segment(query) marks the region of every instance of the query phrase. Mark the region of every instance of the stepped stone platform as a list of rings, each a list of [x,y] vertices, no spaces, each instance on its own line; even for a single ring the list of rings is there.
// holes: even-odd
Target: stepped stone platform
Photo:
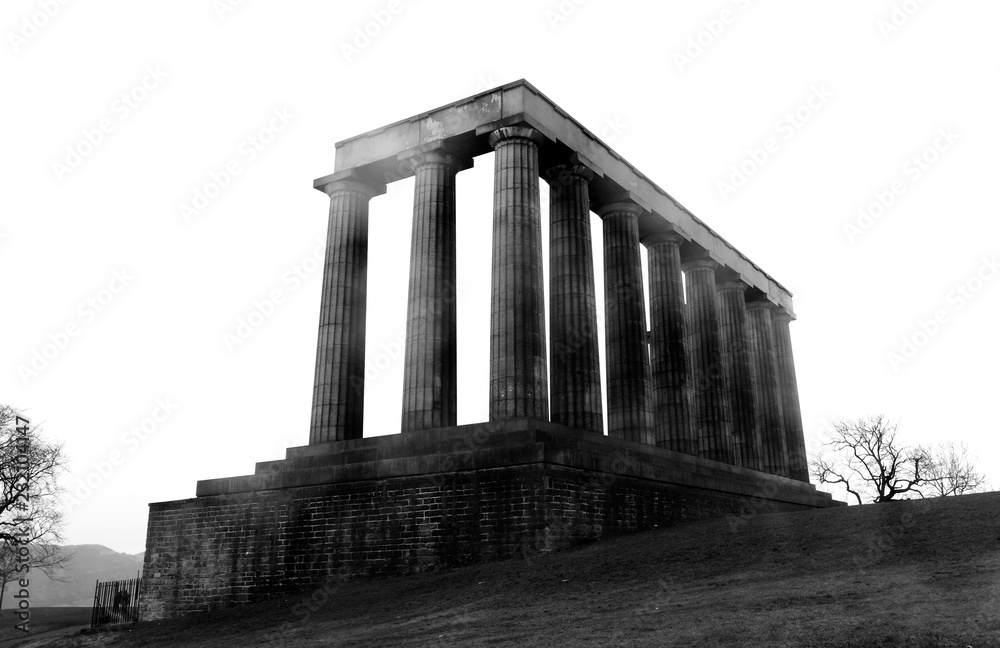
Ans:
[[[554,551],[617,533],[631,532],[709,517],[731,516],[737,525],[741,516],[773,511],[788,511],[843,505],[808,483],[532,419],[515,419],[497,423],[485,423],[289,448],[285,460],[258,463],[254,475],[199,481],[194,499],[151,504],[144,573],[143,619],[153,619],[259,600],[286,592],[320,587],[331,579],[402,574]]]

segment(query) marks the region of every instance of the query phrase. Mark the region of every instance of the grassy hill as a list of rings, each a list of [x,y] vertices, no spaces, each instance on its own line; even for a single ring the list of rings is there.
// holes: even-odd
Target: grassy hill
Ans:
[[[81,627],[89,626],[92,609],[88,607],[33,607],[31,611],[30,624],[30,633],[26,636],[24,632],[17,630],[14,626],[19,623],[14,611],[10,610],[0,613],[0,648],[30,648],[37,645],[45,645],[54,638],[78,633]]]
[[[396,579],[337,583],[328,592],[315,592],[312,612],[307,607],[308,595],[174,620],[141,624],[130,631],[86,634],[52,644],[65,647],[98,645],[195,647],[298,646],[640,646],[839,647],[1000,647],[1000,492],[980,495],[692,523],[604,541],[563,553]]]

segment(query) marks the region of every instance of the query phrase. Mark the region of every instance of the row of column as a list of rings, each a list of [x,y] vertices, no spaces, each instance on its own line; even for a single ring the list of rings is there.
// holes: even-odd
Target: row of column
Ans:
[[[603,223],[609,435],[808,482],[787,314],[764,300],[745,302],[746,286],[734,272],[717,283],[718,264],[706,255],[681,259],[682,236],[668,228],[639,240],[641,206],[627,200],[596,206]],[[538,186],[540,133],[528,127],[505,127],[491,133],[488,140],[495,152],[490,354],[490,421],[528,416],[602,434],[603,425],[589,191],[593,173],[585,166],[567,162],[545,170],[550,189],[550,292],[552,385],[548,385],[542,258],[540,193]],[[405,359],[402,428],[404,432],[457,425],[456,268],[455,175],[473,162],[438,149],[411,156],[415,185]],[[324,188],[331,198],[310,443],[362,437],[368,200],[385,190],[349,178],[332,182]],[[648,337],[639,245],[649,251],[651,333]]]

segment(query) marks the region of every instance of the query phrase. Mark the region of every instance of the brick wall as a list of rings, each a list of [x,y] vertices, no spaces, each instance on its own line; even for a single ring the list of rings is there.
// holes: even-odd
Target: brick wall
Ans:
[[[410,573],[554,550],[614,533],[638,531],[686,520],[768,510],[793,510],[804,506],[679,486],[613,474],[539,465],[488,469],[213,496],[150,505],[144,573],[143,619],[153,619],[262,599],[279,593],[316,587],[333,577]]]

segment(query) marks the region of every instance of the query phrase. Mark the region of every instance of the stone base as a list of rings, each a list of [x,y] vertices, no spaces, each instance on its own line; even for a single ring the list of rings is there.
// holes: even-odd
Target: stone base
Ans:
[[[736,526],[742,516],[771,511],[788,511],[844,505],[809,484],[548,423],[524,419],[289,448],[286,460],[258,463],[255,475],[200,481],[195,499],[150,504],[141,617],[148,620],[263,599],[277,594],[319,586],[330,578],[409,573],[557,550],[617,533],[638,531],[699,518],[732,516]]]

